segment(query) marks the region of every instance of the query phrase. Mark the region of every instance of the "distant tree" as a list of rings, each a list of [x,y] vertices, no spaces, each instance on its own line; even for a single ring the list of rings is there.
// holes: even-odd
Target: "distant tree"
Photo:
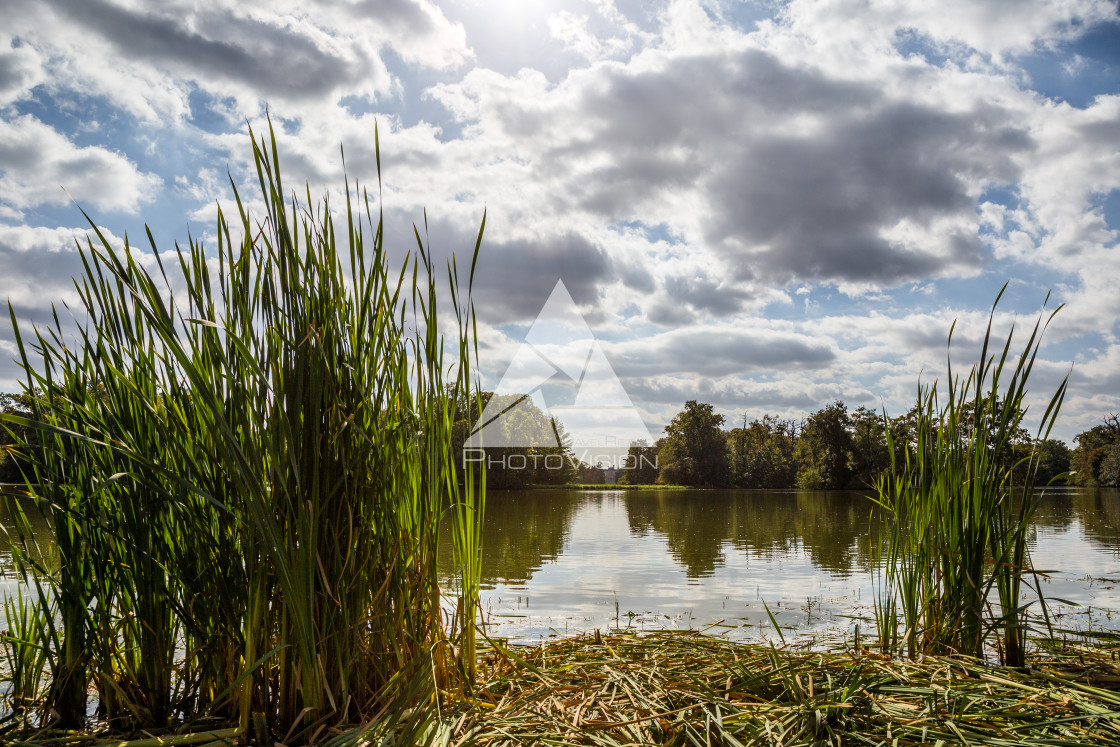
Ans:
[[[1111,413],[1102,423],[1074,437],[1077,444],[1071,459],[1071,479],[1073,484],[1081,486],[1108,486],[1117,484],[1113,466],[1120,458],[1120,454],[1110,460],[1120,443],[1120,416]],[[1107,460],[1108,468],[1104,469]]]
[[[989,421],[1000,418],[1000,414],[1009,404],[1003,399],[990,393],[987,397],[981,400],[980,405],[995,415],[989,415]],[[963,416],[961,420],[962,435],[968,436],[976,419],[977,402],[970,400],[963,409]],[[1010,442],[1016,446],[1030,445],[1031,437],[1028,431],[1020,425],[1010,435]],[[1020,407],[1016,412],[1016,406],[1011,405],[1012,415],[1008,420],[1022,420],[1022,411]]]
[[[549,418],[551,428],[558,438],[559,447],[540,447],[530,450],[542,457],[546,457],[551,454],[553,458],[547,460],[539,458],[534,462],[538,465],[533,478],[535,484],[560,485],[572,482],[576,469],[576,461],[571,444],[571,438],[561,421],[555,418]]]
[[[643,438],[631,443],[623,469],[619,470],[617,483],[635,485],[652,484],[656,482],[658,477],[658,445],[650,446]]]
[[[488,487],[498,489],[524,488],[537,484],[566,484],[576,478],[576,461],[571,449],[570,437],[560,422],[539,409],[532,399],[520,394],[498,395],[491,392],[482,392],[477,402],[464,400],[458,403],[452,445],[460,468],[481,464],[486,466]],[[514,443],[524,443],[524,446],[485,447],[483,462],[464,462],[462,457],[464,445],[470,437],[481,416],[492,403],[494,407],[490,412],[501,412],[499,423],[503,437]],[[469,458],[474,459],[482,457],[482,452],[471,451]],[[560,446],[532,445],[558,442]]]
[[[1009,448],[1005,448],[1001,451],[1000,468],[1011,472],[1013,482],[1018,483],[1025,479],[1025,469],[1034,446],[1033,441],[1028,431],[1021,425],[1009,433]],[[989,427],[994,428],[999,421],[1004,419],[1003,411],[1010,406],[1007,401],[989,393],[988,397],[981,401],[981,406],[987,409]],[[976,402],[972,401],[965,407],[961,425],[962,437],[970,437],[976,417]],[[1012,403],[1009,408],[1013,411],[1005,418],[1009,421],[1022,421],[1023,411]],[[994,449],[996,444],[990,443],[989,448]]]
[[[850,417],[852,431],[850,475],[848,481],[848,488],[860,489],[873,485],[878,476],[891,465],[886,436],[886,423],[883,415],[862,406],[854,411]]]
[[[1035,480],[1035,486],[1045,486],[1050,484],[1065,485],[1067,481],[1066,477],[1059,477],[1070,470],[1072,452],[1064,442],[1054,439],[1047,439],[1038,444],[1038,467]]]
[[[729,461],[732,485],[744,488],[787,488],[793,486],[796,476],[796,467],[794,456],[796,430],[793,422],[766,414],[763,419],[730,431],[727,438],[729,449]]]
[[[913,406],[906,414],[890,420],[890,429],[897,457],[901,458],[904,448],[912,450],[917,442],[917,406]],[[1025,459],[1029,457],[1033,442],[1028,431],[1020,426],[1010,433],[1009,441],[1010,447],[1002,450],[1001,459],[1001,467],[1006,470],[1021,470]],[[970,438],[977,422],[977,402],[973,400],[966,403],[959,414],[957,437],[963,441]],[[994,427],[995,422],[1001,420],[1001,413],[1005,405],[1004,399],[990,395],[986,398],[980,400],[980,407],[988,412],[987,421],[989,428]],[[936,433],[926,434],[931,441],[937,437]],[[1018,420],[1018,414],[1007,418],[1011,420]]]
[[[1102,460],[1098,474],[1097,480],[1100,486],[1105,487],[1120,487],[1120,442],[1113,445],[1107,456]]]
[[[724,486],[728,481],[727,443],[722,427],[724,420],[723,416],[715,413],[712,405],[690,400],[666,428],[664,443],[658,456],[660,464],[659,482],[669,484]]]
[[[917,442],[918,407],[914,405],[906,413],[890,419],[889,424],[891,436],[896,452],[901,456],[903,448],[912,448]]]
[[[797,444],[799,468],[797,486],[804,489],[842,489],[848,486],[852,473],[852,421],[843,402],[839,400],[810,415],[807,419]]]
[[[31,428],[6,421],[0,423],[0,483],[9,483],[22,482],[23,478],[18,460],[18,455],[22,444],[33,442],[34,432]],[[28,418],[32,416],[31,398],[28,394],[0,393],[0,413]]]
[[[604,469],[601,463],[590,465],[580,461],[573,481],[580,484],[602,484],[605,480]]]

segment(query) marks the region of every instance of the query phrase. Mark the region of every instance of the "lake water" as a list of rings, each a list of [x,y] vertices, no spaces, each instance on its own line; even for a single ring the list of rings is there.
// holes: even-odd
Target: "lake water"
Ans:
[[[482,605],[491,635],[532,641],[603,628],[662,629],[709,629],[732,637],[778,639],[767,606],[788,638],[830,637],[853,633],[855,624],[870,632],[874,586],[869,563],[872,517],[869,499],[858,493],[797,491],[564,491],[490,492],[484,524]],[[1031,536],[1030,551],[1036,569],[1052,571],[1042,583],[1043,594],[1072,603],[1049,603],[1061,626],[1077,629],[1120,626],[1120,549],[1120,490],[1050,489],[1043,497]]]
[[[528,641],[598,629],[702,629],[742,638],[777,638],[767,606],[789,639],[850,634],[857,622],[869,632],[874,587],[868,561],[873,517],[869,500],[857,493],[794,491],[545,491],[493,491],[488,495],[484,525],[482,606],[490,635]],[[1060,489],[1044,493],[1029,544],[1036,569],[1052,571],[1043,584],[1044,595],[1068,601],[1050,603],[1064,627],[1120,628],[1120,559],[1120,490]],[[13,592],[18,584],[10,573],[10,557],[0,536],[0,597]],[[450,547],[444,549],[441,570],[447,588],[453,588]]]

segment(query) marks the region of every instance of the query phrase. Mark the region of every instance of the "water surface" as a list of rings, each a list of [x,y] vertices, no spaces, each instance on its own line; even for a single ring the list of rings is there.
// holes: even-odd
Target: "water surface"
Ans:
[[[851,634],[856,623],[869,632],[874,588],[870,565],[870,543],[876,520],[869,500],[860,493],[825,491],[490,491],[483,528],[483,607],[490,634],[525,641],[598,629],[702,629],[742,638],[777,638],[767,607],[788,638]],[[1048,489],[1041,500],[1029,543],[1035,568],[1050,571],[1042,585],[1045,596],[1068,601],[1050,603],[1061,625],[1083,629],[1088,626],[1120,628],[1120,545],[1120,489]],[[20,583],[11,574],[11,558],[0,536],[0,598],[15,592]],[[440,574],[449,592],[454,586],[450,546],[442,549]],[[45,525],[35,520],[38,542],[50,543]]]
[[[600,628],[671,629],[716,627],[709,630],[736,637],[777,638],[767,607],[788,638],[851,634],[856,623],[869,631],[874,588],[870,565],[870,543],[876,519],[864,494],[834,491],[553,491],[492,491],[488,497],[484,525],[482,606],[492,635],[533,640]],[[1030,548],[1035,568],[1051,571],[1042,583],[1043,593],[1071,603],[1050,602],[1062,625],[1080,628],[1106,626],[1120,628],[1120,581],[1120,490],[1052,489],[1044,494],[1031,535]],[[443,577],[450,579],[449,553],[444,553]]]

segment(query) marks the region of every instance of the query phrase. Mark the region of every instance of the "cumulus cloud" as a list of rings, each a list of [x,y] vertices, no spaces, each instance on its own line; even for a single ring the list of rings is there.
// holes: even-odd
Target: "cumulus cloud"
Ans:
[[[618,375],[630,377],[646,375],[652,376],[667,370],[716,378],[732,374],[776,370],[786,371],[820,369],[836,358],[835,350],[825,341],[788,329],[744,329],[737,326],[704,325],[677,329],[624,342],[617,342],[607,347],[607,354]]]
[[[0,203],[18,211],[42,204],[65,204],[72,198],[81,203],[91,204],[105,210],[135,211],[142,202],[152,199],[162,183],[161,178],[154,174],[141,172],[134,163],[119,153],[97,146],[78,147],[59,132],[29,114],[7,120],[0,120]]]
[[[1077,109],[1065,104],[1040,108],[1032,113],[1033,127],[1039,147],[1039,154],[1021,180],[1020,193],[1030,211],[1014,213],[1015,224],[1038,242],[1043,253],[1038,259],[1064,260],[1072,255],[1117,242],[1117,229],[1108,225],[1102,210],[1092,206],[1093,199],[1120,187],[1120,95],[1100,96],[1089,108]]]
[[[594,19],[585,14],[561,10],[548,17],[549,33],[568,50],[588,60],[618,57],[631,49],[636,38],[646,37],[636,25],[629,21],[609,2],[600,2],[597,8],[598,12]],[[608,26],[608,33],[597,33],[595,26]]]
[[[786,417],[799,418],[837,399],[844,400],[851,408],[876,401],[862,386],[849,386],[836,382],[827,384],[806,378],[788,377],[779,382],[755,382],[736,377],[726,377],[718,379],[671,376],[661,376],[653,378],[622,380],[631,399],[645,403],[659,416],[658,427],[663,426],[677,413],[686,400],[697,400],[715,405],[726,417],[725,427],[741,427],[744,414],[750,421],[770,414]]]
[[[37,206],[63,203],[62,183],[79,200],[104,210],[134,210],[153,195],[164,212],[211,216],[226,164],[240,184],[253,181],[242,124],[247,118],[261,132],[264,101],[271,103],[288,186],[311,181],[313,195],[329,189],[338,207],[344,144],[349,175],[375,187],[374,120],[380,125],[383,170],[373,206],[385,208],[387,242],[396,258],[415,246],[411,223],[427,224],[437,266],[455,251],[464,270],[484,208],[489,216],[474,290],[487,352],[498,361],[516,346],[509,329],[530,321],[561,277],[625,375],[628,389],[669,417],[672,404],[700,396],[728,408],[816,408],[833,398],[906,407],[919,372],[943,369],[945,334],[953,318],[963,319],[957,338],[970,344],[973,321],[982,327],[990,294],[951,306],[941,294],[954,280],[985,288],[1017,274],[1062,284],[1064,335],[1094,338],[1084,385],[1069,398],[1086,409],[1106,402],[1120,307],[1115,291],[1117,227],[1104,205],[1120,184],[1120,97],[1103,93],[1081,108],[1046,99],[1017,64],[1030,52],[1055,48],[1117,12],[1110,2],[1047,0],[1011,9],[1007,0],[954,0],[938,6],[907,0],[792,0],[749,28],[724,22],[736,9],[695,0],[669,0],[652,11],[609,0],[569,0],[496,14],[476,5],[413,0],[326,0],[311,10],[297,0],[142,3],[138,0],[11,0],[0,8],[0,134],[0,219],[15,222]],[[27,262],[30,285],[54,259],[65,275],[69,254],[23,251],[7,236],[12,263]],[[110,131],[93,114],[102,112],[129,132]],[[207,152],[204,168],[179,163]]]
[[[409,62],[435,68],[447,68],[456,67],[472,57],[473,53],[467,45],[465,31],[462,24],[449,21],[441,8],[429,0],[339,0],[332,4],[338,15],[335,23],[340,28],[349,23],[357,24],[374,37],[381,44],[394,50]],[[301,3],[295,2],[290,7],[299,8]]]
[[[242,120],[259,112],[260,101],[278,105],[317,102],[333,103],[345,95],[375,98],[390,93],[397,84],[382,58],[389,49],[411,63],[441,69],[457,66],[472,56],[462,26],[451,22],[430,0],[334,0],[309,9],[299,2],[218,2],[201,5],[175,0],[157,6],[123,0],[62,0],[48,5],[12,0],[3,16],[9,28],[50,59],[51,88],[107,97],[139,118],[152,121],[178,120],[191,115],[190,94],[201,89],[217,100],[233,99],[237,106],[224,112]]]
[[[523,242],[490,242],[480,261],[475,290],[479,299],[487,299],[481,316],[488,321],[524,319],[536,316],[557,279],[562,279],[577,303],[593,305],[598,301],[597,288],[613,279],[611,263],[605,251],[577,236],[569,235],[530,244]]]
[[[740,277],[780,284],[803,280],[877,283],[888,286],[930,276],[972,274],[979,266],[982,252],[967,183],[968,171],[979,171],[980,178],[999,176],[986,155],[1028,148],[1029,138],[1006,124],[991,133],[973,117],[947,117],[906,105],[887,105],[868,115],[837,118],[824,136],[811,138],[781,136],[755,139],[713,182],[710,194],[720,208],[706,234],[738,269]]]
[[[347,54],[322,35],[288,19],[276,18],[250,18],[229,13],[183,16],[177,13],[157,13],[102,0],[59,0],[55,5],[65,16],[109,43],[117,55],[203,79],[227,79],[250,86],[265,99],[275,96],[298,100],[318,95],[375,73],[369,60],[360,54]]]
[[[1034,0],[1026,3],[1015,0],[945,0],[936,4],[912,0],[793,0],[785,9],[785,16],[797,30],[823,40],[836,39],[893,40],[899,32],[915,33],[950,52],[962,48],[1001,57],[1076,36],[1093,23],[1116,19],[1116,4],[1107,0]]]
[[[77,241],[84,241],[85,230],[74,228],[39,228],[24,226],[0,225],[0,262],[5,269],[3,286],[4,300],[21,309],[41,309],[43,300],[48,299],[52,302],[76,302],[78,298],[72,279],[82,274],[82,266],[77,249]]]
[[[5,269],[0,288],[0,303],[11,304],[26,340],[32,333],[32,325],[53,326],[52,305],[56,306],[63,325],[69,330],[71,319],[65,305],[75,308],[81,303],[72,279],[83,274],[76,244],[76,240],[83,240],[86,231],[75,228],[41,228],[0,224],[0,263]],[[22,378],[15,360],[18,352],[14,340],[14,331],[10,324],[0,325],[0,391],[16,391]],[[112,234],[106,236],[115,241]]]
[[[628,258],[611,274],[597,253],[573,251],[567,273],[586,257],[592,277],[644,290],[644,312],[653,320],[672,326],[735,313],[793,282],[832,284],[849,293],[863,294],[935,277],[972,277],[981,272],[990,253],[1017,251],[1037,263],[1043,234],[1055,236],[1046,211],[1065,199],[1068,212],[1085,220],[1084,202],[1111,180],[1079,177],[1071,156],[1054,152],[1072,119],[1060,110],[1049,115],[1012,80],[905,60],[893,49],[878,50],[874,80],[849,67],[832,69],[806,57],[808,49],[792,43],[794,28],[744,34],[720,27],[691,4],[677,1],[663,17],[662,40],[627,60],[594,63],[557,82],[530,68],[511,76],[480,68],[427,91],[461,127],[461,136],[449,138],[440,125],[384,119],[387,196],[413,210],[429,205],[466,217],[490,205],[494,256],[506,257],[501,247],[522,247],[531,254],[536,243],[596,246],[610,258],[618,250],[602,229],[609,225],[661,224],[682,242],[681,257],[669,262],[647,242],[648,269]],[[338,142],[345,142],[352,173],[372,173],[371,115],[351,116],[335,106],[302,115],[284,147],[297,178],[338,178]],[[981,198],[989,187],[1022,188],[1024,215],[1014,216],[1016,226],[1039,225],[1035,233],[991,241],[989,223],[1004,208]],[[1076,161],[1091,158],[1093,138],[1108,136],[1103,102],[1095,131],[1080,138]],[[508,286],[522,287],[512,274]]]
[[[6,104],[23,96],[28,91],[45,79],[41,58],[34,49],[10,36],[0,34],[0,105]]]
[[[667,276],[662,284],[668,297],[701,313],[735,311],[753,292],[798,281],[892,286],[926,277],[975,275],[983,260],[975,198],[982,185],[1015,183],[1035,143],[1014,110],[977,100],[957,113],[894,97],[867,83],[836,78],[819,69],[786,62],[740,38],[738,48],[716,47],[699,52],[649,51],[625,64],[599,64],[554,86],[529,72],[511,78],[477,70],[458,84],[440,85],[432,93],[470,127],[470,141],[509,147],[511,158],[536,180],[550,185],[543,220],[583,214],[603,223],[662,220],[687,243],[694,256],[715,259],[718,273],[739,282],[712,287]]]

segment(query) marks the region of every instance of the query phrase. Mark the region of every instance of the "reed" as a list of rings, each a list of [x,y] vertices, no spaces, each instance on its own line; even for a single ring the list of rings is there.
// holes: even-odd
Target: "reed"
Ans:
[[[44,672],[47,661],[46,651],[41,644],[47,624],[42,608],[28,603],[20,588],[15,597],[6,599],[4,605],[4,615],[5,629],[0,634],[0,647],[3,651],[4,669],[8,676],[5,695],[14,714],[20,714],[38,702],[41,694]]]
[[[914,747],[940,745],[1115,745],[1120,739],[1120,694],[1115,690],[1120,677],[1115,640],[1051,643],[1029,671],[991,666],[964,657],[928,657],[920,662],[902,661],[868,652],[800,651],[701,635],[695,632],[661,632],[643,636],[605,635],[564,639],[528,649],[497,645],[483,657],[473,708],[462,707],[450,744],[493,745],[553,744],[574,745],[781,745],[791,747],[850,745]]]
[[[1013,330],[1001,347],[993,347],[991,326],[1003,289],[995,300],[978,363],[962,379],[954,374],[951,359],[945,388],[935,384],[920,387],[912,442],[902,442],[886,428],[892,467],[877,481],[877,501],[888,513],[875,559],[880,585],[875,611],[883,651],[909,655],[957,653],[981,657],[987,644],[995,644],[1006,664],[1023,666],[1026,617],[1030,604],[1022,604],[1022,584],[1035,580],[1027,546],[1028,530],[1038,502],[1033,486],[1038,463],[1038,444],[1049,435],[1064,397],[1068,375],[1048,402],[1033,446],[1024,457],[1014,451],[1013,437],[1022,431],[1028,382],[1044,330],[1058,310],[1038,318],[1020,354],[1012,354]],[[1040,587],[1034,584],[1044,618],[1046,610]]]
[[[57,558],[49,564],[36,559],[29,532],[19,532],[17,557],[36,593],[23,613],[48,622],[35,645],[44,651],[50,682],[36,706],[43,721],[79,728],[87,717],[87,691],[96,692],[98,713],[120,729],[157,728],[216,717],[261,744],[356,740],[410,712],[411,728],[431,730],[438,689],[468,688],[474,654],[480,526],[485,486],[469,478],[460,485],[450,447],[456,401],[478,396],[471,379],[474,332],[470,285],[460,291],[457,265],[449,263],[444,290],[423,241],[396,273],[388,267],[381,217],[365,192],[347,182],[345,217],[337,220],[329,203],[285,193],[272,123],[267,140],[250,134],[264,216],[251,215],[236,188],[234,218],[219,210],[215,253],[193,239],[165,259],[148,231],[152,254],[144,256],[127,241],[116,248],[96,226],[81,251],[85,274],[77,283],[86,319],[72,341],[59,321],[26,337],[11,314],[34,414],[8,420],[36,434],[23,445],[23,470],[37,507],[50,522]],[[438,521],[445,509],[456,515],[460,597],[454,630],[447,630],[436,572]],[[453,323],[437,313],[437,302],[449,289]]]

